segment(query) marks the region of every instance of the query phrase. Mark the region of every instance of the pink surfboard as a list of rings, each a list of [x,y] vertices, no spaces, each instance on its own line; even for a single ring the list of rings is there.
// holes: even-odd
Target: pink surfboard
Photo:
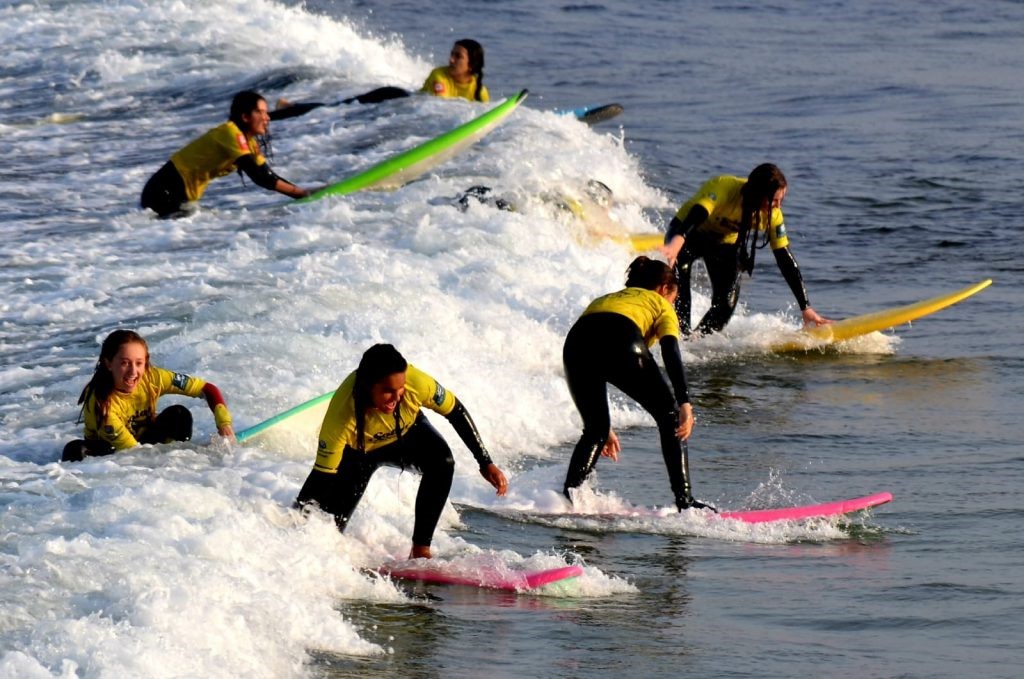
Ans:
[[[423,582],[435,584],[460,585],[510,591],[523,591],[535,589],[554,582],[576,577],[584,573],[580,566],[569,566],[539,571],[513,571],[501,570],[491,567],[454,569],[450,564],[418,560],[397,563],[376,569],[382,574],[398,579]]]
[[[822,504],[762,510],[726,511],[719,513],[718,517],[738,520],[749,523],[760,523],[783,520],[801,520],[815,518],[839,516],[881,505],[892,501],[893,497],[890,492],[882,492],[868,496]]]

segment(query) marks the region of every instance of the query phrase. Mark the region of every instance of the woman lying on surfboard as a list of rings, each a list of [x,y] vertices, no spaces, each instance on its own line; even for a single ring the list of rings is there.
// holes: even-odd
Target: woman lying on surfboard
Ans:
[[[606,385],[612,384],[638,403],[656,419],[662,451],[677,509],[709,507],[693,499],[688,468],[686,439],[690,436],[694,422],[679,345],[679,323],[672,307],[678,288],[672,269],[662,262],[642,256],[635,259],[628,268],[625,289],[600,297],[592,302],[569,331],[563,350],[563,362],[570,392],[583,420],[583,432],[572,454],[563,489],[565,496],[573,502],[572,491],[580,486],[594,469],[599,454],[616,459],[620,450],[619,438],[611,429]],[[657,341],[660,345],[671,387],[666,383],[649,349]]]
[[[419,92],[446,98],[463,98],[471,101],[490,102],[489,92],[483,84],[484,51],[479,42],[471,39],[462,39],[455,42],[450,53],[448,65],[432,69]],[[410,92],[399,87],[386,86],[338,102],[334,105],[354,103],[377,103],[388,100],[409,96]],[[302,115],[313,109],[328,105],[322,102],[290,102],[284,98],[278,99],[276,110],[270,113],[271,120],[281,120]]]
[[[236,171],[247,174],[253,182],[262,187],[295,198],[306,197],[310,192],[277,176],[267,163],[257,144],[267,134],[270,119],[265,99],[256,92],[244,91],[234,95],[228,121],[208,131],[172,155],[169,161],[148,180],[141,194],[141,207],[154,210],[161,218],[185,214],[187,205],[200,199],[210,181]]]
[[[357,369],[341,383],[330,403],[321,428],[316,461],[296,500],[296,508],[315,506],[334,516],[339,530],[343,531],[377,468],[382,465],[417,469],[422,476],[415,504],[415,520],[410,558],[430,558],[432,537],[450,490],[454,471],[454,460],[449,446],[420,411],[425,407],[442,415],[450,422],[479,465],[481,475],[503,496],[507,490],[506,476],[491,460],[469,415],[459,400],[429,375],[409,364],[391,344],[376,344],[364,353]]]
[[[690,265],[697,259],[703,259],[711,282],[712,290],[711,306],[696,328],[698,335],[720,331],[730,320],[738,300],[740,274],[744,271],[752,275],[756,251],[770,243],[777,263],[799,304],[805,326],[831,323],[811,308],[797,263],[789,247],[781,206],[787,191],[787,181],[777,166],[765,163],[755,168],[747,178],[724,175],[711,178],[679,209],[669,225],[661,251],[675,268],[680,287],[675,305],[683,333],[690,334],[691,293],[690,288]]]
[[[192,435],[192,414],[184,405],[173,405],[157,414],[157,401],[161,395],[173,394],[205,399],[213,414],[218,434],[233,440],[232,418],[217,386],[198,378],[151,366],[147,343],[139,334],[129,330],[117,330],[108,335],[102,345],[99,359],[93,376],[82,392],[78,402],[83,405],[80,419],[84,421],[84,438],[67,443],[62,454],[62,461],[79,461],[88,456],[103,456],[144,443],[159,443],[190,440]]]

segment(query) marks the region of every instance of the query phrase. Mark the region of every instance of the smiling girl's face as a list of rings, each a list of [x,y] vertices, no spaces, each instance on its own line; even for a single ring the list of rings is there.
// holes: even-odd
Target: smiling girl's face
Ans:
[[[405,392],[406,378],[406,372],[394,373],[374,384],[371,388],[370,393],[371,403],[374,408],[383,413],[388,414],[393,414]]]
[[[112,373],[115,391],[129,394],[133,392],[147,368],[149,356],[146,346],[137,342],[125,342],[119,349],[112,359],[103,359],[105,367]]]

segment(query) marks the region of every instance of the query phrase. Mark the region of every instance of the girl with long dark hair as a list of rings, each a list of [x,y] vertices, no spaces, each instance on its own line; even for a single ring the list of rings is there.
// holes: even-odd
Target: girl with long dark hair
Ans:
[[[374,472],[382,465],[416,469],[422,476],[415,503],[415,520],[410,558],[430,558],[432,537],[449,493],[454,472],[454,461],[450,447],[421,412],[422,407],[432,410],[447,418],[475,458],[482,476],[503,496],[507,490],[506,476],[492,461],[469,414],[459,400],[429,375],[413,366],[390,344],[376,344],[364,353],[356,370],[341,383],[330,403],[321,428],[316,461],[296,500],[296,507],[316,506],[334,516],[337,528],[343,532]]]
[[[434,69],[429,75],[422,86],[421,91],[437,96],[446,97],[459,97],[473,101],[486,102],[490,101],[488,90],[483,84],[484,51],[479,42],[471,39],[462,39],[455,42],[450,53],[449,64]]]
[[[233,97],[228,121],[208,131],[172,155],[170,160],[147,181],[141,196],[141,207],[151,209],[161,217],[171,217],[187,213],[188,204],[199,201],[211,180],[234,172],[245,173],[258,186],[295,198],[306,197],[311,192],[275,175],[261,152],[261,142],[268,133],[270,118],[265,99],[257,92],[243,91]]]
[[[222,395],[216,386],[202,379],[152,366],[146,341],[136,331],[118,330],[109,334],[103,343],[93,376],[81,393],[78,403],[82,405],[81,418],[84,422],[84,438],[67,443],[62,454],[62,461],[81,461],[84,457],[106,455],[144,443],[159,443],[190,440],[192,435],[192,414],[183,405],[174,405],[157,414],[157,401],[164,394],[176,394],[205,399],[212,410],[219,435],[233,439],[232,419]]]
[[[765,163],[756,167],[747,178],[724,175],[710,179],[679,209],[669,225],[661,251],[675,268],[680,287],[676,308],[684,334],[691,333],[690,266],[696,259],[703,259],[712,287],[711,307],[695,328],[698,335],[719,331],[729,322],[738,301],[740,273],[752,275],[756,251],[770,244],[777,263],[796,299],[805,325],[831,323],[811,307],[798,265],[790,249],[781,207],[788,189],[786,178],[776,165]]]

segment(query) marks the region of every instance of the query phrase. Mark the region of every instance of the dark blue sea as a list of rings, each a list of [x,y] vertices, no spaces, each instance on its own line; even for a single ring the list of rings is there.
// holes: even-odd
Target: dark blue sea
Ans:
[[[0,231],[0,677],[205,677],[1019,677],[1024,660],[1022,284],[1021,239],[1024,175],[1024,5],[1020,2],[590,2],[164,0],[0,1]],[[993,287],[937,314],[827,350],[775,355],[766,347],[798,323],[799,311],[771,256],[761,256],[726,333],[683,345],[698,420],[689,448],[696,497],[727,509],[819,503],[890,490],[894,502],[848,520],[757,526],[658,511],[672,503],[652,421],[632,403],[614,394],[613,423],[624,439],[620,461],[601,460],[587,499],[597,513],[635,512],[631,518],[541,520],[536,515],[565,512],[558,492],[580,423],[563,380],[560,345],[588,300],[619,287],[632,253],[620,236],[659,231],[705,178],[746,173],[763,161],[780,165],[789,180],[786,225],[815,310],[837,319],[909,303],[992,278]],[[155,364],[217,383],[242,429],[337,386],[369,345],[387,340],[461,398],[511,483],[509,498],[496,499],[447,422],[433,419],[456,453],[456,480],[433,545],[437,558],[489,567],[540,569],[579,564],[584,575],[533,595],[392,583],[369,570],[408,551],[418,476],[385,469],[376,476],[344,536],[324,516],[301,520],[289,508],[314,459],[315,429],[239,446],[219,440],[205,404],[187,400],[197,419],[193,442],[136,449],[75,465],[57,463],[64,442],[81,434],[76,402],[108,332],[123,326],[145,335]],[[163,222],[137,208],[141,186],[180,146],[226,119],[231,95],[250,87],[275,100],[334,102],[385,84],[414,89],[464,36],[483,43],[492,101],[529,89],[527,102],[478,144],[397,191],[360,193],[295,207],[233,175],[213,183],[195,215]],[[303,187],[337,181],[483,113],[486,104],[412,97],[375,105],[330,106],[272,125],[272,167]],[[591,127],[555,111],[616,102],[624,114]],[[460,212],[456,198],[478,184],[515,205],[512,213],[474,202]],[[572,211],[596,178],[615,198],[605,210]],[[707,278],[697,270],[695,313],[708,306]]]

